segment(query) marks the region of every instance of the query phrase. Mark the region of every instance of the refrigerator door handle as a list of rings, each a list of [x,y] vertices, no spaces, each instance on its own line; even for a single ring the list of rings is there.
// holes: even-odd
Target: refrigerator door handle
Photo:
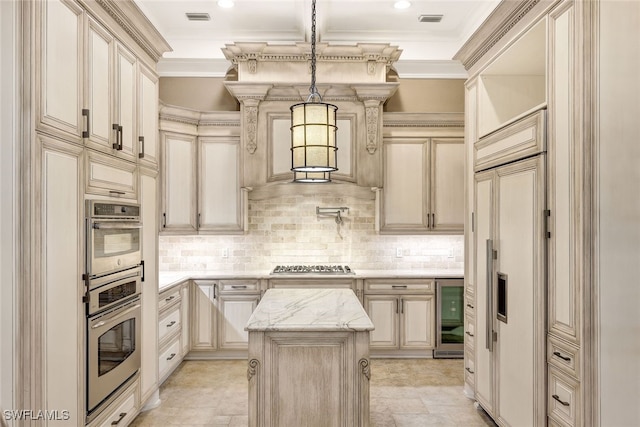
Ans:
[[[490,239],[486,239],[486,288],[487,308],[485,337],[486,347],[491,353],[493,350],[493,277],[493,241]]]

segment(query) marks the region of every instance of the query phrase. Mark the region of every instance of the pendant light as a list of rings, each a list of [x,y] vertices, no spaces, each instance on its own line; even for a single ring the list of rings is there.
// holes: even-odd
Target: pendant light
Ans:
[[[294,173],[294,182],[330,182],[330,172],[337,171],[336,118],[337,106],[323,102],[321,97],[316,88],[316,0],[312,0],[311,55],[311,79],[310,94],[306,101],[291,106],[291,157],[292,165],[291,169]]]

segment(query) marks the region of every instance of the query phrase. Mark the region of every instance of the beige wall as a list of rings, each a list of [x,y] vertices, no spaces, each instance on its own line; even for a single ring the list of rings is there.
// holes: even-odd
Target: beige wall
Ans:
[[[397,92],[386,103],[384,110],[391,112],[464,112],[464,79],[406,79],[401,81]],[[163,103],[202,111],[236,111],[240,109],[234,97],[230,95],[223,84],[224,78],[164,77],[160,79],[159,93],[160,99]]]
[[[228,92],[223,83],[225,78],[217,77],[161,77],[159,87],[159,95],[160,101],[166,104],[183,107],[200,111],[239,111],[239,105],[236,99]]]

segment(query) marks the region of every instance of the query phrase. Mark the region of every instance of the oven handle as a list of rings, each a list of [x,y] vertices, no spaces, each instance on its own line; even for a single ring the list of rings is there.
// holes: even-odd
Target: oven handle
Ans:
[[[115,223],[93,222],[91,227],[94,229],[127,229],[125,230],[132,229],[141,229],[143,224],[137,223],[131,224],[119,222]]]
[[[117,313],[109,313],[115,315],[112,317],[110,317],[106,320],[102,320],[95,324],[91,325],[91,329],[96,329],[101,327],[110,322],[111,322],[116,319],[124,316],[140,308],[142,304],[137,304],[133,306],[132,306],[121,312]]]

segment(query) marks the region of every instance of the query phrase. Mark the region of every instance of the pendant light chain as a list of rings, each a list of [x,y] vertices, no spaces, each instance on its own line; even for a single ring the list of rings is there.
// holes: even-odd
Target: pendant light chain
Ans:
[[[316,0],[312,0],[312,16],[311,39],[311,85],[309,90],[310,94],[309,100],[312,100],[312,98],[317,97],[320,102],[321,98],[317,90],[316,85]]]

